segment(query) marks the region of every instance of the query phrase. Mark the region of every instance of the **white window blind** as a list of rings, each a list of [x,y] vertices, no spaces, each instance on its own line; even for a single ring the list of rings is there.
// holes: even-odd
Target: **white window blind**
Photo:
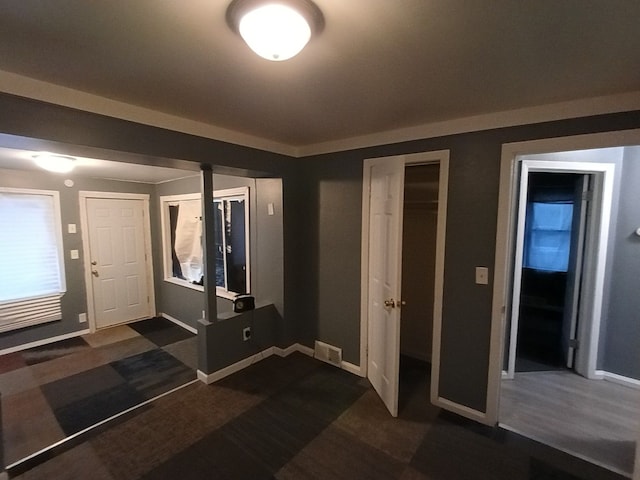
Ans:
[[[65,288],[59,201],[58,193],[54,191],[0,189],[0,331],[61,319],[60,298]]]

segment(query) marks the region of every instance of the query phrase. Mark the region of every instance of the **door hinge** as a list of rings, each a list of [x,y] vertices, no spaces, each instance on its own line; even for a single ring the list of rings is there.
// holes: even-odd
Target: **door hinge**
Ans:
[[[593,190],[582,191],[582,200],[588,202],[593,200]]]
[[[569,347],[575,349],[575,350],[579,349],[579,340],[577,339],[570,339],[569,342]]]

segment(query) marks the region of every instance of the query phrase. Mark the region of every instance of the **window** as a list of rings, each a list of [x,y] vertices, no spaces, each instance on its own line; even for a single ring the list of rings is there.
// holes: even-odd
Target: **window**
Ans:
[[[528,216],[526,230],[524,267],[540,270],[556,272],[566,272],[568,268],[571,238],[571,232],[573,213],[573,203],[549,203],[533,202],[528,205]]]
[[[249,293],[248,244],[249,240],[248,231],[248,187],[216,191],[214,200],[216,224],[216,285],[219,295],[232,294]]]
[[[162,226],[163,231],[164,269],[165,280],[202,291],[203,277],[202,222],[201,194],[187,194],[160,197]],[[216,292],[218,296],[232,298],[241,293],[248,293],[250,288],[249,266],[248,187],[214,191],[214,207],[216,226],[215,250],[216,264]]]
[[[0,279],[0,332],[62,319],[60,297],[66,290],[60,213],[59,194],[55,191],[0,188]]]

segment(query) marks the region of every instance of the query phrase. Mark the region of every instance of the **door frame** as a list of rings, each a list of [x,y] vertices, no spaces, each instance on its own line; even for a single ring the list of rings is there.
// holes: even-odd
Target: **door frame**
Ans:
[[[440,359],[440,339],[442,320],[442,304],[444,285],[444,271],[446,220],[448,188],[449,162],[450,150],[433,151],[416,153],[399,156],[404,158],[405,167],[426,164],[439,164],[438,214],[436,248],[434,306],[433,319],[432,370],[431,399],[437,405],[445,406],[438,394],[438,383]],[[367,167],[369,159],[365,159],[363,171],[362,225],[361,264],[361,298],[360,347],[360,367],[356,373],[363,377],[367,377],[368,353],[368,340],[369,320],[368,315],[369,293],[369,225],[371,182],[370,171]]]
[[[590,221],[588,221],[583,254],[584,262],[583,277],[580,281],[582,291],[587,294],[582,295],[578,306],[581,320],[578,325],[577,338],[582,348],[578,349],[575,364],[576,371],[590,379],[600,378],[596,376],[596,364],[602,309],[603,293],[613,192],[613,184],[615,165],[610,163],[601,163],[531,160],[526,158],[527,153],[514,156],[514,174],[517,184],[512,201],[515,229],[515,244],[509,253],[513,267],[508,273],[512,280],[513,289],[506,301],[507,309],[510,313],[509,343],[507,369],[502,378],[514,379],[519,321],[520,293],[523,262],[525,212],[529,173],[564,173],[592,175],[594,179]]]
[[[93,333],[97,330],[96,323],[94,295],[92,285],[91,263],[88,226],[89,228],[89,222],[87,204],[87,199],[109,199],[132,200],[143,200],[143,222],[147,283],[150,310],[149,315],[155,316],[156,312],[152,249],[151,245],[151,228],[149,203],[150,195],[146,194],[111,192],[89,191],[79,191],[80,221],[83,255],[85,285],[87,301],[87,316],[90,332]]]
[[[491,324],[486,416],[487,422],[496,426],[498,422],[500,390],[502,377],[505,342],[505,330],[506,314],[510,292],[511,279],[508,273],[512,268],[512,257],[509,253],[513,247],[512,237],[514,216],[512,199],[517,189],[515,162],[516,157],[523,154],[546,153],[613,147],[633,146],[640,145],[640,129],[628,130],[535,140],[503,144],[501,158],[496,237],[496,250],[494,270],[494,283]]]

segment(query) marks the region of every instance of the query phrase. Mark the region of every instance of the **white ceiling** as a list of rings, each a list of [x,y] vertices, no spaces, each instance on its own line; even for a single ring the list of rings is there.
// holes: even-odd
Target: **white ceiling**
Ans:
[[[73,172],[58,175],[74,178],[76,176],[156,184],[171,180],[197,175],[198,172],[146,165],[83,157],[73,157],[76,159]],[[19,149],[0,147],[0,169],[27,170],[45,172],[34,163],[33,155],[39,152]]]
[[[285,62],[269,62],[254,55],[224,21],[228,0],[158,0],[60,1],[22,0],[0,2],[0,70],[287,146],[300,147],[495,112],[640,91],[640,1],[629,0],[315,0],[325,17],[325,29],[295,58]],[[12,90],[0,82],[1,91]]]

